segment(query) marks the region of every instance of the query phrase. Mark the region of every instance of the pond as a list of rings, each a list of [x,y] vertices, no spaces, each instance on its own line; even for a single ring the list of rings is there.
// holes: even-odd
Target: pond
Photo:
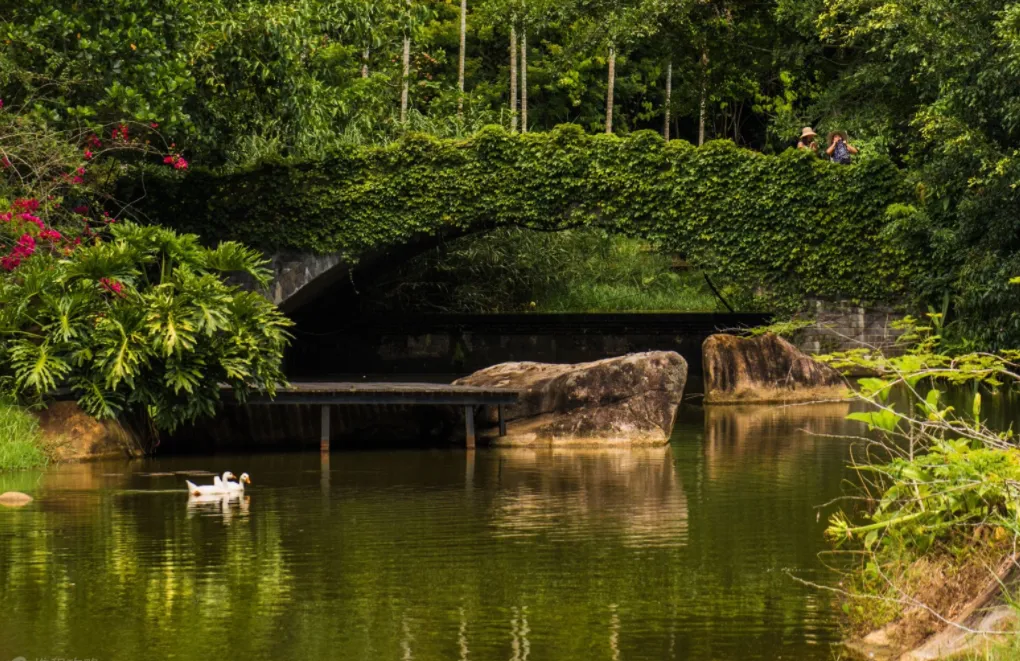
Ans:
[[[832,659],[840,636],[838,608],[829,594],[790,577],[832,586],[840,577],[825,567],[823,529],[831,507],[816,507],[839,496],[850,442],[828,435],[860,431],[845,420],[848,404],[788,407],[685,409],[668,447],[645,450],[443,450],[334,453],[325,465],[317,454],[180,457],[62,466],[43,472],[0,476],[0,491],[19,488],[37,497],[27,508],[0,510],[0,659],[59,657],[107,661],[158,659],[501,659],[522,660]],[[190,506],[179,471],[250,472],[255,483],[241,500]]]

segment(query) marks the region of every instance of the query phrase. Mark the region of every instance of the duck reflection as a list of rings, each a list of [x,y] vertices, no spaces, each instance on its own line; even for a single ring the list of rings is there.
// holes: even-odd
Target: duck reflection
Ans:
[[[234,493],[224,493],[226,494],[202,495],[189,495],[187,503],[187,515],[189,519],[195,517],[207,517],[220,518],[227,524],[236,517],[245,519],[249,515],[250,501],[250,496]]]
[[[590,538],[594,534],[619,536],[622,544],[638,546],[683,546],[687,540],[688,514],[686,497],[675,468],[671,446],[657,448],[625,449],[562,450],[506,449],[498,451],[498,489],[495,502],[494,526],[500,536],[511,537],[543,535],[555,539]]]

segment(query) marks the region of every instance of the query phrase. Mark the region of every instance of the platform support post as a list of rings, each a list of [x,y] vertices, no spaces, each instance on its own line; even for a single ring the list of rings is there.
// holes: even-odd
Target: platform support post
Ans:
[[[474,408],[471,404],[464,407],[466,438],[466,449],[474,449],[476,444],[474,413]]]
[[[321,409],[321,423],[320,446],[320,453],[330,453],[330,409],[329,405],[323,405]]]
[[[505,437],[507,433],[505,413],[505,408],[503,404],[498,404],[498,411],[499,435],[501,437]]]

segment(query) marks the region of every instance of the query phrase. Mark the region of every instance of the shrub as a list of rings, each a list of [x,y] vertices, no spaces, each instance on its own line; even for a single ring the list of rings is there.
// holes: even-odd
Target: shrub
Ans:
[[[226,282],[227,274],[240,273],[264,284],[269,278],[259,253],[234,243],[224,243],[213,249],[202,247],[194,235],[180,235],[163,228],[120,224],[110,227],[110,239],[83,246],[65,256],[36,252],[0,278],[0,378],[23,403],[41,404],[59,388],[70,388],[84,410],[99,418],[116,416],[128,409],[148,415],[158,428],[172,429],[182,422],[213,414],[226,385],[242,401],[252,389],[272,393],[284,379],[280,366],[290,323],[266,298]]]

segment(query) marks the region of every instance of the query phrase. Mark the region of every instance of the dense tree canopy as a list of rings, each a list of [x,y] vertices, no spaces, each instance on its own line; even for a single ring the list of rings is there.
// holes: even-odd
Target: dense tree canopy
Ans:
[[[25,0],[0,16],[0,94],[6,106],[63,131],[122,123],[157,126],[162,150],[205,165],[250,165],[278,155],[322,160],[344,145],[387,142],[409,131],[464,138],[489,122],[534,132],[571,122],[590,132],[650,129],[695,143],[723,137],[760,151],[777,152],[793,145],[800,126],[812,124],[823,138],[830,130],[843,129],[865,154],[887,154],[908,172],[914,197],[890,208],[883,241],[930,258],[934,266],[905,285],[922,305],[951,299],[951,317],[964,322],[967,334],[990,346],[1020,339],[1020,289],[1007,283],[1020,269],[1020,217],[1016,155],[1020,99],[1015,80],[1020,67],[1020,8],[1005,0],[766,0],[469,0],[466,9],[463,95],[459,86],[461,6],[442,0],[202,0],[186,3],[127,0]]]

